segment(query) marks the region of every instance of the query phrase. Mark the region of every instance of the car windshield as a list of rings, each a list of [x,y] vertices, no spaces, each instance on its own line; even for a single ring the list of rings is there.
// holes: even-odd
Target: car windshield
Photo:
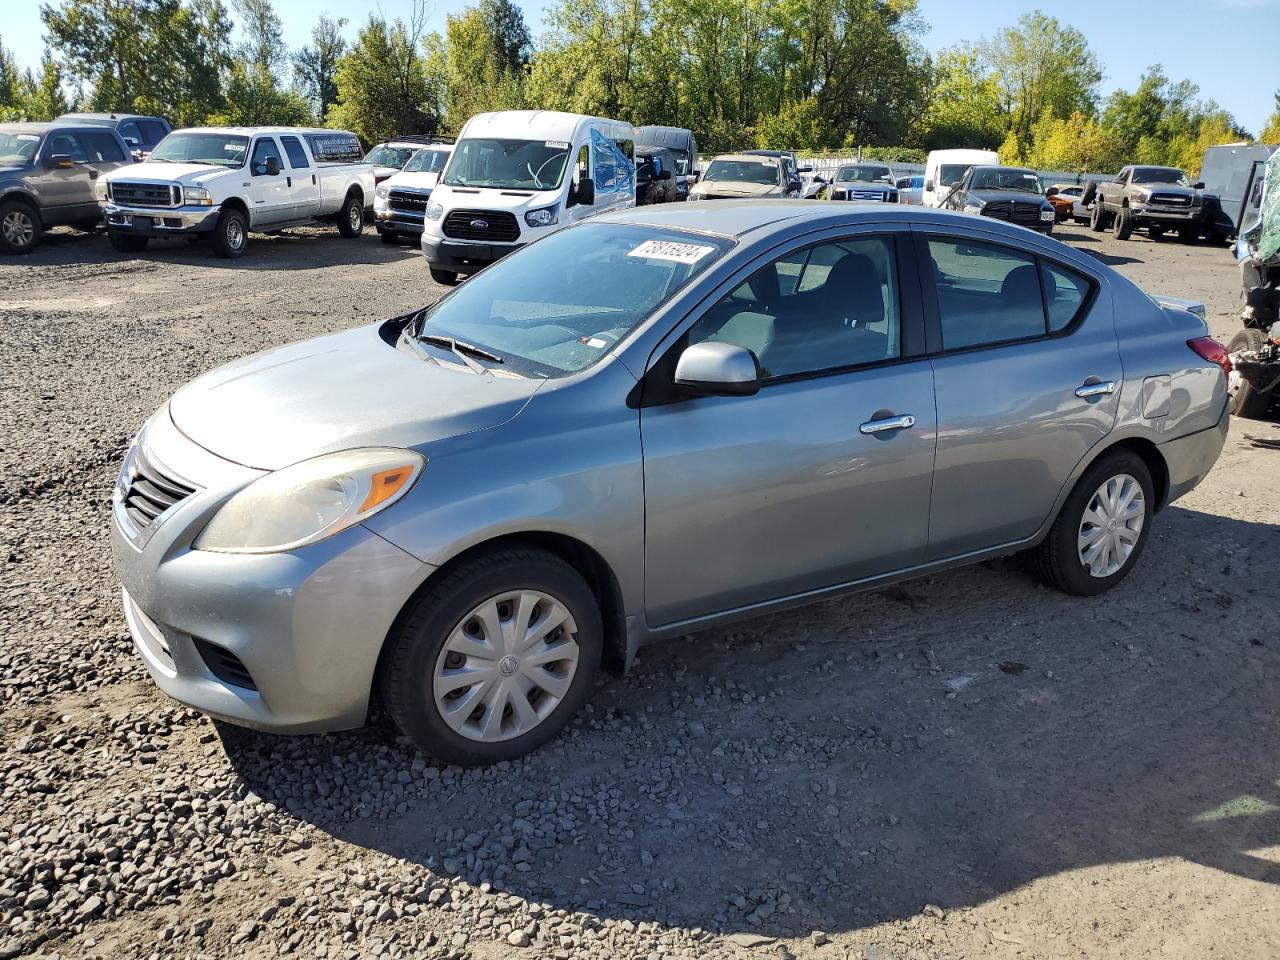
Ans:
[[[381,144],[373,149],[365,157],[363,161],[375,166],[402,169],[406,163],[419,149],[414,146],[402,146],[386,144]]]
[[[655,178],[654,161],[653,156],[641,155],[637,155],[635,162],[636,166],[636,177],[637,181],[651,181]]]
[[[151,153],[147,162],[173,162],[206,164],[230,167],[240,167],[244,162],[248,144],[248,136],[211,132],[178,132],[166,136]]]
[[[969,190],[990,190],[1024,192],[1040,195],[1044,192],[1037,175],[1030,171],[1014,169],[977,169],[969,185]]]
[[[554,141],[490,138],[469,138],[457,143],[443,181],[448,186],[534,190],[553,190],[559,188],[569,155],[569,142]]]
[[[840,181],[867,182],[882,182],[890,184],[894,183],[892,172],[889,167],[877,165],[844,165],[839,168],[835,180]]]
[[[450,337],[502,357],[500,370],[533,377],[558,377],[588,368],[696,275],[700,274],[728,249],[731,241],[698,233],[621,224],[588,223],[551,234],[473,276],[427,311],[417,334]]]
[[[414,153],[412,157],[403,167],[404,172],[423,172],[438,173],[443,170],[449,158],[450,151],[431,148],[423,148]]]
[[[1190,186],[1188,179],[1181,170],[1174,168],[1152,167],[1137,167],[1133,170],[1131,183],[1176,184],[1184,186]]]
[[[0,166],[24,166],[33,160],[38,150],[41,139],[40,134],[0,128]]]
[[[703,179],[713,181],[733,181],[772,185],[780,182],[778,162],[772,158],[759,160],[728,160],[716,159],[711,162]]]
[[[958,183],[963,177],[972,164],[944,164],[939,166],[938,171],[938,182],[941,187],[951,187]]]

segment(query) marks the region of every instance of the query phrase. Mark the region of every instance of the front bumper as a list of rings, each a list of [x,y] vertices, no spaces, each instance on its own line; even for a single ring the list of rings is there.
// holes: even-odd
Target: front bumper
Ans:
[[[393,209],[375,209],[375,226],[379,233],[390,233],[399,236],[417,238],[421,236],[424,231],[424,215]]]
[[[431,266],[439,269],[467,274],[472,273],[489,265],[506,255],[522,247],[524,243],[490,244],[455,241],[433,236],[425,231],[421,238],[421,248],[424,256]]]
[[[220,206],[182,206],[174,208],[165,208],[122,206],[109,201],[102,204],[104,219],[108,229],[131,234],[152,237],[208,232],[212,230],[220,213]]]
[[[123,590],[124,613],[138,652],[156,683],[175,700],[232,723],[283,733],[298,733],[352,728],[364,722],[378,656],[395,616],[432,569],[361,525],[292,553],[253,555],[220,554],[191,549],[192,542],[226,498],[260,473],[223,461],[195,446],[174,428],[165,409],[152,418],[144,439],[148,459],[187,480],[209,483],[155,519],[140,538],[119,509],[112,521],[112,551]],[[248,680],[228,680],[227,661],[238,665]]]
[[[1145,221],[1179,223],[1191,222],[1199,219],[1201,214],[1201,208],[1164,208],[1141,206],[1130,206],[1131,214],[1137,222]]]

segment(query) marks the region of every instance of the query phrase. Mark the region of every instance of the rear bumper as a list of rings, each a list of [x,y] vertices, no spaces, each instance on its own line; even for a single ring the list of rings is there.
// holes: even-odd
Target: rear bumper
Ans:
[[[453,241],[432,236],[424,232],[421,238],[421,248],[424,256],[432,267],[464,274],[472,273],[493,263],[524,245],[520,243],[504,244],[488,244]]]
[[[213,229],[220,213],[220,206],[186,206],[171,208],[130,207],[108,202],[102,205],[104,220],[109,230],[151,237],[209,232]]]
[[[1169,472],[1169,493],[1164,505],[1172,503],[1192,490],[1205,478],[1216,462],[1224,446],[1228,434],[1231,417],[1226,413],[1225,404],[1220,419],[1215,426],[1200,432],[1159,444],[1158,448],[1163,456]]]

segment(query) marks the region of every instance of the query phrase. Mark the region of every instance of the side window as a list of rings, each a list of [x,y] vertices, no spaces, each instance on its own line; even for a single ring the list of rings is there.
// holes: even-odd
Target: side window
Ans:
[[[281,137],[281,142],[288,156],[289,166],[293,169],[307,169],[310,165],[306,153],[298,138],[290,136]]]
[[[573,173],[573,181],[575,184],[590,177],[590,166],[589,147],[585,144],[579,149]]]
[[[901,355],[900,318],[896,263],[892,239],[884,237],[860,237],[803,247],[757,270],[746,281],[710,309],[692,328],[687,342],[729,342],[747,348],[757,356],[765,379],[807,374],[894,359]]]
[[[117,129],[120,136],[126,140],[133,140],[140,146],[147,142],[141,131],[138,122],[133,120],[128,120],[121,123]]]
[[[1043,335],[1046,331],[1045,315],[1041,295],[1039,270],[1034,257],[1004,247],[968,241],[931,238],[927,243],[937,287],[944,350],[952,350]]]
[[[1071,270],[1056,265],[1042,264],[1042,282],[1048,318],[1048,328],[1050,332],[1058,332],[1070,325],[1078,315],[1090,291],[1090,283],[1087,279]]]
[[[87,144],[89,162],[107,163],[114,162],[123,162],[127,159],[115,136],[108,132],[94,132],[84,133],[82,138]]]
[[[278,165],[283,167],[283,161],[274,139],[269,137],[262,137],[255,142],[250,165],[252,176],[262,176],[267,174],[267,160],[273,156],[276,160]]]
[[[155,120],[144,120],[138,122],[142,132],[142,142],[149,145],[153,145],[158,144],[166,135],[165,125]]]
[[[595,173],[594,174],[596,193],[609,193],[617,190],[618,173],[614,150],[610,149],[613,145],[597,131],[592,130],[590,134]]]
[[[78,135],[70,132],[59,132],[50,135],[46,156],[67,155],[73,162],[82,163],[87,162],[88,156]]]

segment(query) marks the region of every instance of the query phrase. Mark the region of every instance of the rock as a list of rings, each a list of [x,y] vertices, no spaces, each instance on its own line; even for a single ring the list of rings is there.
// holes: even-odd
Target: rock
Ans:
[[[517,929],[508,934],[507,941],[511,946],[520,947],[529,947],[530,941],[528,934],[523,930]]]
[[[926,915],[942,920],[946,918],[946,911],[938,905],[927,903],[923,908],[922,912]]]
[[[77,918],[82,920],[94,918],[101,913],[104,907],[104,902],[101,897],[95,894],[84,901],[76,911]]]
[[[775,942],[777,938],[749,933],[736,933],[725,938],[728,942],[740,947],[749,948],[764,946]]]

